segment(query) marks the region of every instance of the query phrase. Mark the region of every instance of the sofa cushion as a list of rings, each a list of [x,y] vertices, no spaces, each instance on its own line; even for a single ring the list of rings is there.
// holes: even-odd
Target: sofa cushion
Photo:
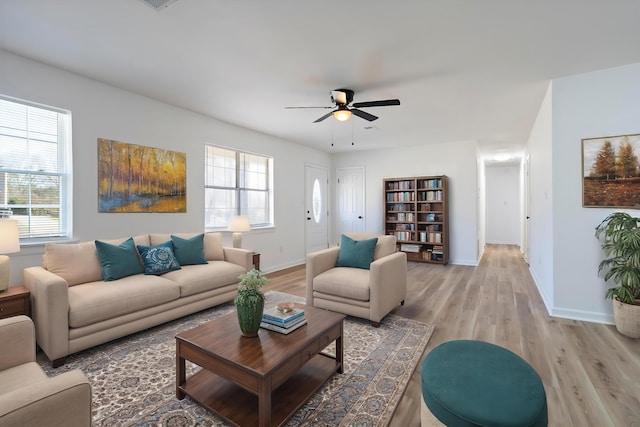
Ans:
[[[203,247],[204,234],[200,234],[190,238],[186,239],[171,234],[171,240],[173,244],[175,255],[178,261],[181,266],[199,264],[206,264],[207,262],[204,256],[204,245]]]
[[[183,266],[181,270],[166,273],[161,277],[174,281],[180,285],[180,296],[184,297],[228,285],[233,284],[238,282],[238,276],[247,272],[244,268],[235,264],[223,261],[212,261],[206,264]]]
[[[111,281],[132,275],[142,273],[144,270],[138,255],[133,238],[130,238],[120,244],[116,245],[97,240],[95,241],[98,257],[102,266],[102,272],[104,281]]]
[[[221,261],[225,260],[224,253],[222,237],[221,233],[205,233],[204,238],[203,244],[204,248],[204,254],[207,261],[213,261],[217,260]]]
[[[374,259],[374,253],[378,238],[376,237],[364,240],[355,240],[343,234],[341,237],[340,249],[337,262],[336,263],[336,267],[349,267],[365,269],[369,269],[371,263]]]
[[[69,303],[69,326],[73,328],[81,327],[138,311],[180,298],[180,288],[178,284],[161,276],[146,275],[138,274],[139,275],[128,276],[105,284],[101,281],[92,282],[70,287],[68,295]]]
[[[317,292],[338,296],[354,300],[369,301],[370,297],[370,271],[361,268],[339,267],[328,270],[316,276],[313,280],[313,290]]]
[[[155,275],[165,273],[170,271],[177,270],[181,268],[175,257],[173,250],[173,245],[171,241],[168,241],[155,246],[136,245],[142,259],[144,267],[144,274],[149,275]]]
[[[83,283],[102,280],[102,268],[98,258],[95,243],[91,241],[72,244],[46,244],[43,258],[42,267],[51,272],[65,279],[68,285],[72,286]]]

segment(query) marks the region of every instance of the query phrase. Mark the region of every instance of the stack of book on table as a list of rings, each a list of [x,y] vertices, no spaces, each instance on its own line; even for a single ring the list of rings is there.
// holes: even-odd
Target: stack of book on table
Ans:
[[[307,319],[304,310],[297,308],[293,308],[293,310],[286,313],[281,312],[275,307],[270,309],[266,309],[263,314],[262,320],[260,325],[262,328],[282,333],[283,334],[287,334],[304,325],[307,323]]]

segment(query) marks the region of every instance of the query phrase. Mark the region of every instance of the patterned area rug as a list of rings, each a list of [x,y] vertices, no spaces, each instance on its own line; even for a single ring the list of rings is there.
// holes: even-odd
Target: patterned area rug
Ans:
[[[93,427],[139,426],[227,426],[227,424],[188,398],[180,401],[175,398],[175,334],[236,310],[231,302],[67,357],[66,365],[53,370],[48,362],[42,366],[51,377],[72,369],[81,369],[87,376],[92,386],[93,400]],[[344,374],[334,374],[288,422],[286,426],[387,426],[411,376],[417,365],[433,331],[433,326],[389,314],[378,329],[371,327],[369,321],[348,317],[344,324]],[[302,298],[270,290],[266,295],[266,308],[285,301],[305,302]],[[187,361],[187,376],[201,368]]]

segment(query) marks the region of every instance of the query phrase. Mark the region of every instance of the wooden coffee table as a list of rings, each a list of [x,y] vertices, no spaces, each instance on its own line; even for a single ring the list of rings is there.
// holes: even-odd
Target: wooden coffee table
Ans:
[[[235,312],[192,329],[176,335],[176,395],[179,400],[187,395],[204,407],[233,424],[240,426],[278,426],[283,424],[336,372],[343,373],[343,325],[344,315],[296,303],[297,308],[305,309],[308,323],[287,335],[263,329],[259,331],[258,338],[242,337]],[[204,368],[187,379],[185,368],[186,359]],[[335,340],[335,358],[320,352]]]

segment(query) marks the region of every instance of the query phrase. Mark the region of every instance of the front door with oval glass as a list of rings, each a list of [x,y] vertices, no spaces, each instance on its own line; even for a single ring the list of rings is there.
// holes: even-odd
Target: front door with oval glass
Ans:
[[[328,247],[328,218],[327,191],[328,173],[325,167],[307,164],[305,172],[305,202],[306,244],[306,253],[314,252]]]

